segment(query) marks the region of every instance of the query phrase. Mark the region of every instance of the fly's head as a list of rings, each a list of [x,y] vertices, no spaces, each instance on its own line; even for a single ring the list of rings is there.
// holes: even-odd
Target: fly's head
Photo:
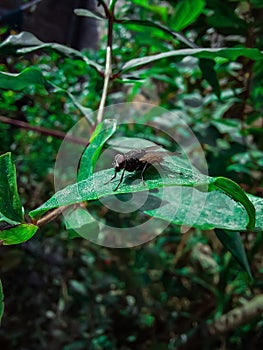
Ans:
[[[120,170],[125,168],[126,162],[125,156],[122,154],[117,154],[114,159],[113,165],[114,167],[116,172],[119,172]]]

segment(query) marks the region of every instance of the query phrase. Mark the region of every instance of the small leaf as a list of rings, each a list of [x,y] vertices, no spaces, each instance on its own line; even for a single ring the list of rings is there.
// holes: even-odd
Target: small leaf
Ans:
[[[248,274],[251,279],[253,279],[247,257],[243,244],[242,239],[239,232],[216,229],[215,231],[216,235],[221,242],[224,246],[233,256],[241,266]]]
[[[0,220],[5,221],[11,224],[14,223],[19,223],[23,221],[23,211],[21,203],[18,192],[16,178],[16,171],[14,163],[12,161],[10,152],[0,156],[0,175],[1,173],[0,180]]]
[[[91,137],[89,146],[85,150],[81,158],[78,175],[78,181],[81,181],[87,178],[94,172],[94,168],[103,147],[106,141],[113,135],[116,130],[117,125],[116,120],[107,119],[99,124],[97,126]]]
[[[1,279],[0,281],[0,325],[1,323],[2,318],[4,311],[4,296],[2,284]]]
[[[32,224],[21,224],[7,230],[4,230],[0,232],[0,241],[2,241],[2,244],[7,245],[19,244],[27,241],[31,238],[32,238],[38,229],[38,227]]]
[[[91,214],[85,209],[80,207],[73,210],[71,210],[67,213],[63,213],[66,214],[66,228],[69,229],[78,229],[85,225],[88,225],[94,222],[95,221]]]
[[[96,241],[98,237],[99,231],[99,227],[97,222],[94,218],[86,209],[80,207],[70,211],[64,213],[66,226],[67,230],[70,230],[70,235],[69,233],[70,238],[82,237],[89,240],[94,241],[92,240]]]
[[[219,100],[220,98],[220,87],[215,70],[214,69],[215,64],[214,60],[210,59],[201,58],[199,61],[199,65],[203,75],[203,78],[207,80],[207,81],[212,87],[214,92],[218,98]]]
[[[17,49],[24,46],[35,46],[40,45],[43,43],[32,34],[28,32],[22,32],[18,34],[10,36],[0,44],[1,54],[4,55],[7,53],[11,53],[15,51]]]
[[[32,34],[27,32],[22,32],[18,34],[10,36],[3,42],[0,45],[0,52],[3,56],[7,53],[24,54],[30,53],[42,49],[50,49],[55,51],[64,56],[71,58],[79,59],[84,61],[88,65],[94,68],[100,72],[103,70],[102,67],[95,62],[89,59],[81,52],[75,49],[60,44],[54,43],[46,43],[41,41]]]
[[[51,91],[65,94],[73,103],[87,119],[91,125],[95,124],[92,118],[93,114],[91,110],[81,105],[69,91],[63,89],[46,79],[41,70],[33,67],[31,68],[27,68],[18,74],[0,72],[0,88],[5,89],[15,90],[16,91],[20,91],[29,86],[34,85],[41,85],[46,88],[49,92]]]
[[[138,30],[140,26],[152,27],[161,31],[169,36],[170,36],[184,43],[188,46],[194,48],[197,46],[186,37],[182,34],[178,32],[171,30],[170,28],[158,23],[148,20],[133,20],[124,18],[120,20],[117,22],[123,25],[134,25],[134,30]]]
[[[5,216],[0,212],[0,230],[7,229],[5,228],[10,228],[10,227],[18,225],[21,222],[19,221],[13,220]]]
[[[111,0],[109,4],[109,8],[112,12],[113,11],[117,1],[119,0]]]
[[[0,88],[3,89],[8,89],[17,91],[22,90],[27,87],[31,85],[46,85],[46,81],[42,73],[42,71],[36,68],[27,68],[20,73],[18,74],[14,74],[2,72],[0,72]]]
[[[152,4],[147,0],[133,0],[133,3],[142,7],[143,7],[149,11],[150,11],[157,14],[163,18],[164,22],[167,20],[169,9],[167,6],[158,4]]]
[[[252,7],[255,8],[263,8],[263,5],[262,0],[251,0]]]
[[[106,18],[102,15],[100,13],[93,11],[95,12],[88,11],[90,10],[82,9],[75,9],[74,12],[77,16],[82,16],[91,18],[99,20],[106,20]]]
[[[174,9],[174,13],[175,13],[172,19],[173,21],[172,28],[175,30],[179,31],[183,29],[189,25],[194,22],[201,13],[206,3],[202,0],[182,0],[184,1],[179,1],[176,5]]]
[[[122,73],[136,68],[143,65],[158,61],[159,60],[167,58],[178,57],[179,59],[186,56],[193,56],[199,58],[214,59],[217,57],[222,57],[234,61],[240,56],[243,56],[251,59],[252,60],[263,60],[263,54],[258,49],[250,48],[197,48],[195,49],[190,49],[172,50],[168,52],[147,56],[140,58],[133,59],[129,61],[124,64],[121,70]]]
[[[76,292],[84,296],[88,295],[87,294],[87,291],[86,286],[82,283],[76,280],[70,280],[70,285],[73,289]]]

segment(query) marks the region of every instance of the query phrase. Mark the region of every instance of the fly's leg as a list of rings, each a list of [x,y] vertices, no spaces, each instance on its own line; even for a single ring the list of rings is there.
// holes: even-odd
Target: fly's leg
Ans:
[[[141,178],[143,185],[147,185],[146,184],[144,180],[143,175],[149,164],[147,163],[146,162],[142,170],[141,174]]]
[[[117,174],[116,170],[114,174],[114,175],[110,180],[103,184],[105,185],[112,181],[115,177],[116,179]]]
[[[118,191],[117,190],[122,182],[123,180],[124,175],[125,171],[125,168],[124,168],[122,173],[121,176],[120,180],[118,184],[114,190],[114,191]],[[115,176],[116,178],[116,173]]]

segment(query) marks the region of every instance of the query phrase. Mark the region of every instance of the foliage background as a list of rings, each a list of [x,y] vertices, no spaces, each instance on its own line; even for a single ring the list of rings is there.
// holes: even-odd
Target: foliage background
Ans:
[[[1,247],[0,254],[2,279],[5,292],[5,314],[0,331],[0,344],[3,349],[62,349],[66,350],[91,349],[173,349],[181,348],[258,349],[263,340],[262,319],[255,319],[232,331],[214,338],[191,337],[191,330],[208,321],[242,304],[256,295],[262,293],[262,233],[245,233],[243,237],[254,279],[249,287],[245,275],[230,254],[225,251],[212,232],[193,230],[184,235],[179,234],[179,229],[172,225],[154,241],[133,249],[112,250],[99,247],[81,239],[70,240],[63,224],[59,220],[43,227],[31,241],[20,246]],[[121,79],[110,86],[108,104],[126,101],[143,101],[157,104],[180,113],[194,131],[206,153],[210,176],[226,176],[238,182],[249,193],[262,196],[262,108],[262,65],[241,57],[235,62],[217,60],[215,68],[220,82],[222,101],[217,99],[210,86],[203,78],[195,58],[187,58],[179,62],[168,60],[144,67],[132,77],[135,83],[125,84]],[[263,9],[260,1],[180,1],[133,1],[119,2],[118,11],[124,18],[158,21],[174,30],[180,30],[200,47],[257,47],[263,49],[263,36],[262,27]],[[19,192],[27,210],[34,209],[53,194],[53,165],[61,141],[51,136],[20,129],[0,123],[1,153],[13,151],[18,173]],[[1,57],[1,70],[16,73],[29,66],[39,67],[52,82],[68,90],[87,107],[96,110],[99,104],[103,82],[92,68],[88,69],[81,61],[63,58],[54,52],[41,55],[32,54],[17,58],[9,56]],[[81,116],[68,98],[61,94],[49,93],[39,87],[30,87],[21,92],[2,90],[0,100],[0,115],[26,122],[33,125],[67,132]],[[133,24],[114,26],[113,64],[117,66],[133,58],[186,47],[159,30]],[[88,57],[103,65],[106,38],[102,27],[100,50],[87,52]],[[192,14],[192,21],[186,21],[174,4],[189,3],[189,10],[185,18]],[[3,39],[6,34],[4,27],[1,32]]]

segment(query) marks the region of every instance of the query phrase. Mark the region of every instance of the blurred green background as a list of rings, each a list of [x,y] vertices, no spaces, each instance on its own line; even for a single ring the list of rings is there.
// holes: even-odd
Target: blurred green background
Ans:
[[[259,349],[263,340],[263,318],[257,318],[229,332],[213,337],[194,337],[192,333],[201,325],[261,294],[263,285],[262,232],[242,234],[254,280],[249,286],[246,275],[231,255],[221,245],[212,231],[206,232],[193,229],[182,235],[178,227],[171,225],[154,241],[131,249],[107,249],[78,238],[71,241],[62,221],[58,219],[42,228],[30,241],[19,246],[0,247],[1,277],[5,293],[5,312],[0,330],[0,349],[28,350],[137,349],[143,350],[182,349]],[[215,66],[220,85],[222,100],[218,100],[211,87],[203,78],[197,59],[188,57],[181,61],[165,60],[144,67],[127,78],[134,82],[121,79],[111,84],[107,104],[131,101],[142,101],[159,105],[173,111],[177,111],[193,130],[205,151],[211,176],[226,176],[237,182],[249,193],[262,197],[263,135],[263,64],[241,57],[235,62],[218,59]],[[173,30],[178,30],[201,47],[256,47],[263,51],[263,3],[258,0],[242,1],[220,0],[190,1],[121,1],[117,2],[116,16],[123,18],[149,20],[160,23]],[[35,209],[53,194],[53,167],[61,141],[55,137],[15,127],[0,121],[0,153],[13,152],[18,175],[19,192],[26,210]],[[86,107],[96,110],[99,105],[103,81],[93,68],[88,68],[82,61],[65,58],[53,52],[46,54],[31,54],[19,57],[9,56],[0,57],[0,70],[17,73],[30,66],[39,67],[51,81],[70,92]],[[30,87],[21,92],[0,90],[0,116],[22,121],[30,125],[59,130],[66,133],[82,116],[68,98],[61,94],[49,93],[41,87]],[[156,29],[130,24],[114,26],[113,49],[113,65],[115,69],[130,59],[182,48],[186,48],[184,44]],[[100,37],[97,50],[87,50],[86,56],[104,65],[106,34],[104,24],[98,23]],[[189,8],[186,19],[178,13],[180,3],[188,3]],[[0,30],[2,41],[11,31],[4,24]],[[126,135],[136,137],[136,130],[126,130]],[[153,134],[152,139],[163,138],[163,135]]]

